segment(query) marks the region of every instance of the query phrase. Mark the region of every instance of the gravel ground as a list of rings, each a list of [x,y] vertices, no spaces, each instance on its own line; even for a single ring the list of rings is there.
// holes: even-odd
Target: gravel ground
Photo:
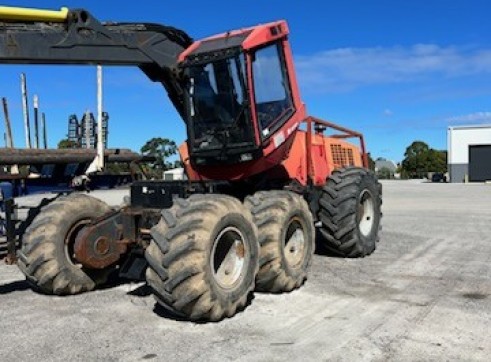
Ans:
[[[157,360],[161,361],[226,360],[282,361],[287,360],[397,360],[488,360],[491,353],[491,219],[491,185],[432,184],[400,181],[384,183],[383,232],[378,248],[372,256],[357,261],[315,254],[309,279],[301,289],[288,294],[274,295],[256,293],[246,310],[232,318],[218,323],[198,324],[173,319],[154,308],[154,301],[144,284],[124,284],[77,296],[57,297],[39,295],[30,290],[15,266],[0,265],[0,359],[7,361],[21,360],[26,361]],[[120,204],[119,196],[112,195],[109,203]]]

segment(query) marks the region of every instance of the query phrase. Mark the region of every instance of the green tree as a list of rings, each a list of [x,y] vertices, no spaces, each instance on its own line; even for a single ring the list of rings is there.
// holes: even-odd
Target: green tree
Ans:
[[[425,142],[421,141],[413,141],[411,145],[406,148],[406,151],[404,155],[407,158],[412,158],[417,157],[425,153],[430,149],[428,145]]]
[[[410,178],[420,178],[424,176],[427,171],[427,167],[429,146],[425,143],[421,141],[414,141],[411,145],[406,148],[405,157],[402,163],[402,168],[407,174]]]
[[[386,167],[382,167],[377,173],[377,177],[380,179],[392,179],[394,178],[394,174],[393,173],[390,169]]]
[[[430,149],[429,152],[428,168],[430,172],[434,172],[445,173],[447,170],[447,151],[436,150],[434,149]]]
[[[175,160],[172,164],[172,168],[180,168],[184,166],[181,160]]]
[[[144,144],[141,149],[141,153],[146,156],[151,156],[155,157],[155,161],[149,163],[150,167],[157,173],[155,174],[161,174],[161,172],[172,167],[174,165],[166,160],[177,153],[177,147],[175,142],[166,138],[156,137],[151,139]]]
[[[406,148],[405,157],[402,163],[402,174],[404,174],[411,178],[421,178],[427,175],[428,172],[446,172],[447,168],[446,151],[441,151],[430,148],[427,144],[421,141],[414,141],[411,145]]]
[[[69,149],[78,148],[77,143],[68,139],[69,138],[65,138],[65,139],[60,140],[57,145],[58,149]]]
[[[369,166],[369,169],[373,171],[375,170],[375,162],[371,156],[371,153],[367,153],[368,162]]]
[[[399,174],[400,179],[408,179],[409,175],[408,177],[407,171],[403,168],[402,163],[399,163],[397,164],[396,173]]]

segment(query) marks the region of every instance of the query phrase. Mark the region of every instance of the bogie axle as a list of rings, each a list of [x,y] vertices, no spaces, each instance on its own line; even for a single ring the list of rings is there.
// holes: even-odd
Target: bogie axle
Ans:
[[[375,247],[380,217],[380,187],[369,171],[362,169],[351,168],[335,173],[321,190],[305,188],[301,194],[286,190],[259,191],[246,196],[223,193],[233,191],[234,187],[224,182],[192,183],[188,182],[142,181],[132,185],[130,203],[117,210],[112,210],[104,203],[90,196],[77,194],[60,197],[43,207],[26,230],[18,255],[18,265],[34,288],[44,293],[64,295],[89,291],[104,283],[110,274],[119,272],[120,276],[146,280],[153,291],[158,305],[178,316],[189,319],[215,321],[231,316],[245,307],[250,293],[254,290],[277,293],[290,291],[299,287],[306,281],[315,246],[314,222],[319,221],[323,245],[348,256],[363,256],[371,253]],[[311,196],[320,192],[320,198]]]

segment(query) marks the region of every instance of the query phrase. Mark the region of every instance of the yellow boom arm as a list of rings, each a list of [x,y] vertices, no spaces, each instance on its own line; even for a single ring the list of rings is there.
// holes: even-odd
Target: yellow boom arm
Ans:
[[[46,22],[65,22],[67,18],[69,11],[67,7],[62,7],[59,11],[29,8],[13,7],[0,6],[0,20],[9,21]]]

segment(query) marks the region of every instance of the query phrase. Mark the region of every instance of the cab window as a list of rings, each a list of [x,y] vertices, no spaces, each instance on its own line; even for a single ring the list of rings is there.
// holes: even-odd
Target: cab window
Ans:
[[[293,105],[283,54],[278,44],[274,44],[256,51],[254,60],[252,66],[257,117],[263,138],[266,138],[280,127],[286,121],[293,111]]]

